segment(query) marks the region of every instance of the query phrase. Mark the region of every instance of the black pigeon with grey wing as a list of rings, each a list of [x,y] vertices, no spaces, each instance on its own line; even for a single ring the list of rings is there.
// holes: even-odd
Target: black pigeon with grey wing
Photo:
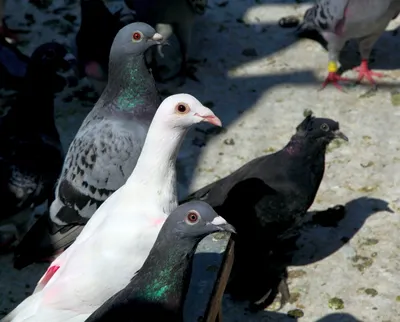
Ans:
[[[38,47],[33,53],[27,65],[25,76],[22,81],[20,91],[15,102],[8,113],[0,119],[0,193],[2,197],[2,210],[0,215],[2,239],[2,244],[10,244],[15,238],[19,240],[26,232],[31,222],[33,208],[47,201],[50,205],[54,198],[54,188],[61,169],[64,157],[59,136],[54,119],[54,93],[61,91],[67,84],[63,77],[57,74],[57,71],[70,69],[73,58],[62,45],[55,43],[48,43]]]
[[[296,133],[282,150],[272,154],[260,157],[249,162],[228,176],[213,183],[188,196],[184,201],[196,199],[205,201],[211,205],[217,213],[228,220],[231,224],[237,228],[238,238],[235,248],[235,260],[232,276],[232,280],[228,287],[234,295],[242,297],[258,303],[264,302],[265,296],[272,289],[270,277],[265,272],[270,259],[267,255],[282,240],[290,237],[297,232],[303,222],[307,211],[313,202],[323,177],[325,166],[325,153],[328,145],[334,138],[348,139],[339,130],[339,124],[333,120],[308,116],[296,129]],[[281,284],[279,289],[288,296],[288,290],[286,284]],[[268,278],[264,285],[263,278]]]
[[[152,119],[161,101],[153,78],[145,64],[143,53],[149,48],[161,43],[162,36],[146,23],[134,23],[126,26],[118,32],[111,49],[108,84],[95,106],[85,119],[69,148],[57,186],[55,199],[50,208],[50,215],[41,217],[28,233],[15,252],[14,267],[22,268],[35,261],[50,260],[71,245],[96,210],[110,195],[124,184],[132,172],[139,156]]]
[[[108,321],[131,322],[135,321],[148,322],[160,321],[169,322],[183,322],[183,306],[190,280],[192,262],[197,245],[204,237],[215,232],[225,231],[231,233],[235,233],[235,229],[216,213],[210,205],[201,201],[192,201],[179,206],[167,217],[166,221],[161,229],[154,245],[142,267],[132,279],[128,285],[109,299],[86,320],[86,322],[104,322]]]

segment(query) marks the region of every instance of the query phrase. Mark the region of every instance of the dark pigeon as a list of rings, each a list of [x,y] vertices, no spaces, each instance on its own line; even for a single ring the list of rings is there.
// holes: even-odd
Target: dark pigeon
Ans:
[[[144,52],[149,48],[161,43],[162,36],[146,23],[133,23],[120,30],[115,38],[110,55],[109,82],[100,98],[81,126],[69,148],[57,186],[55,199],[51,206],[49,215],[43,216],[37,221],[15,251],[14,267],[20,269],[36,261],[52,260],[52,256],[57,256],[73,243],[95,211],[110,195],[124,184],[132,172],[142,149],[148,129],[155,113],[161,102],[153,77],[145,65]]]
[[[114,295],[89,317],[85,322],[104,322],[108,321],[131,322],[135,321],[148,322],[160,321],[167,322],[183,322],[183,306],[190,280],[192,261],[197,245],[204,237],[215,232],[223,231],[235,233],[234,228],[215,212],[207,203],[199,201],[191,201],[176,208],[167,218],[148,257],[141,268],[126,287]]]
[[[78,72],[81,77],[87,76],[91,81],[98,93],[101,94],[107,83],[109,56],[111,47],[115,37],[119,30],[126,25],[133,22],[133,16],[121,15],[121,10],[113,14],[109,10],[103,0],[80,0],[81,12],[81,24],[75,39],[76,44],[76,54],[78,61]]]
[[[33,208],[47,201],[52,202],[56,180],[60,173],[63,161],[63,154],[59,136],[54,119],[54,93],[58,92],[64,88],[66,81],[55,72],[60,69],[66,70],[71,67],[67,51],[62,45],[55,43],[47,43],[39,47],[34,51],[28,64],[26,73],[15,103],[4,117],[0,119],[0,192],[2,203],[2,210],[0,216],[0,233],[3,232],[2,242],[8,244],[16,238],[20,239],[26,232],[30,223]]]
[[[268,266],[269,254],[280,241],[292,237],[304,221],[306,212],[312,204],[319,188],[324,173],[326,148],[331,141],[336,138],[347,139],[339,130],[339,124],[331,119],[319,118],[308,116],[296,129],[296,133],[282,150],[272,154],[260,157],[249,162],[228,176],[213,183],[188,196],[183,202],[194,199],[205,201],[210,204],[219,215],[227,219],[231,224],[237,228],[238,238],[235,248],[235,263],[233,269],[232,280],[228,287],[233,295],[256,302],[272,289],[270,276],[265,273]],[[284,292],[285,285],[280,285],[279,289],[287,298],[289,291]],[[266,285],[262,281],[262,277],[267,278]]]

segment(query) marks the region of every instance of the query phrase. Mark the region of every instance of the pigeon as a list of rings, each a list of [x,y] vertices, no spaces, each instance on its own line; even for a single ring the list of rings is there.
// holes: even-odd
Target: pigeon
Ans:
[[[178,207],[170,214],[165,222],[149,255],[141,268],[126,287],[117,293],[108,300],[88,318],[85,322],[104,322],[108,321],[131,322],[135,321],[148,322],[158,321],[171,322],[183,322],[183,307],[190,281],[192,261],[198,244],[204,237],[215,232],[223,231],[235,234],[235,228],[230,225],[221,217],[217,215],[211,206],[204,202],[198,201],[191,201]]]
[[[74,49],[76,50],[76,55],[78,59],[78,73],[82,79],[85,75],[89,78],[95,89],[101,95],[107,83],[109,58],[110,50],[114,39],[119,30],[134,20],[126,16],[122,20],[121,10],[113,14],[109,10],[103,0],[80,0],[81,12],[81,24],[76,36]]]
[[[58,92],[63,89],[66,84],[65,80],[56,73],[59,69],[68,70],[71,66],[72,57],[63,46],[57,43],[47,43],[40,46],[33,52],[15,102],[7,114],[0,119],[0,193],[2,201],[2,209],[0,219],[0,240],[4,247],[9,246],[15,239],[20,240],[29,227],[33,209],[47,201],[51,203],[53,199],[55,184],[62,167],[64,157],[59,135],[54,121],[54,93]]]
[[[353,39],[357,39],[359,43],[359,47],[361,58],[361,65],[355,69],[359,74],[357,81],[359,82],[366,77],[370,84],[375,85],[374,77],[383,77],[384,74],[373,72],[369,69],[368,63],[372,48],[391,20],[399,14],[400,10],[400,0],[318,0],[316,4],[305,12],[303,21],[298,30],[316,29],[324,37],[328,44],[329,59],[328,68],[328,75],[322,86],[322,90],[329,82],[341,91],[342,87],[337,82],[341,80],[347,81],[349,79],[341,77],[337,72],[338,68],[337,64],[340,52],[348,40]]]
[[[235,245],[235,262],[233,268],[231,281],[228,286],[234,296],[239,289],[240,295],[251,301],[258,301],[264,294],[265,289],[256,272],[262,273],[262,267],[263,253],[267,254],[270,247],[274,246],[277,242],[291,237],[305,220],[305,214],[313,202],[324,174],[326,148],[333,139],[338,138],[345,140],[349,140],[339,129],[339,124],[331,119],[313,117],[309,115],[297,126],[296,131],[287,145],[281,150],[275,153],[257,158],[249,162],[229,175],[191,194],[180,202],[192,200],[201,200],[210,204],[219,215],[223,217],[237,229],[237,241]]]
[[[204,121],[221,127],[221,121],[211,110],[204,106],[194,97],[188,94],[177,94],[168,97],[161,103],[153,119],[141,153],[136,166],[127,181],[102,204],[84,228],[74,243],[53,262],[38,283],[33,294],[22,302],[18,307],[2,320],[2,322],[19,321],[41,322],[46,321],[58,322],[73,321],[83,321],[108,299],[126,286],[143,264],[149,253],[166,218],[177,206],[176,171],[175,167],[177,154],[184,138],[191,125]]]
[[[163,81],[167,81],[178,76],[182,78],[188,77],[198,82],[198,80],[193,71],[187,64],[188,55],[187,54],[191,39],[191,34],[192,28],[196,14],[203,15],[208,4],[208,0],[171,0],[167,1],[163,0],[124,0],[127,7],[135,11],[136,19],[147,23],[155,27],[157,31],[165,36],[166,30],[171,30],[176,36],[180,45],[181,59],[181,65],[179,73]],[[155,64],[154,53],[153,56],[153,71],[158,70]]]
[[[126,26],[118,32],[113,44],[110,55],[109,83],[92,110],[85,119],[69,147],[57,185],[55,199],[50,208],[49,214],[40,218],[15,250],[14,268],[21,269],[35,261],[52,260],[74,241],[95,211],[111,194],[123,185],[133,170],[141,151],[150,123],[161,101],[153,77],[145,65],[143,54],[147,48],[161,43],[163,37],[147,24],[141,23],[134,23]]]
[[[24,77],[26,73],[28,64],[30,60],[30,58],[19,51],[17,47],[9,43],[5,38],[0,36],[0,87],[10,90],[19,90],[23,82]]]

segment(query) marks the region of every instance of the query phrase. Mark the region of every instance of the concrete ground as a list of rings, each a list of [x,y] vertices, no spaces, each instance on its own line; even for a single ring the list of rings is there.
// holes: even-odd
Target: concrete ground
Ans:
[[[399,131],[400,118],[399,59],[400,39],[396,32],[400,19],[393,20],[375,47],[372,67],[385,73],[386,77],[381,79],[377,91],[370,91],[367,85],[348,86],[345,94],[330,86],[322,91],[317,91],[326,73],[327,53],[317,42],[294,38],[293,29],[279,28],[278,21],[281,17],[291,15],[301,16],[311,2],[288,0],[209,0],[209,9],[204,16],[199,17],[194,29],[191,56],[202,61],[197,65],[199,84],[190,80],[182,87],[177,87],[172,83],[160,86],[164,95],[180,92],[191,93],[213,109],[223,122],[224,130],[218,132],[208,126],[199,126],[190,132],[182,148],[178,163],[180,191],[182,195],[226,175],[253,158],[284,147],[306,110],[312,110],[316,116],[328,117],[339,121],[342,130],[350,139],[348,144],[333,143],[327,155],[326,172],[318,194],[311,210],[323,210],[338,204],[346,206],[346,215],[335,228],[310,224],[305,227],[289,270],[289,284],[292,294],[292,301],[279,311],[273,311],[274,305],[261,313],[253,314],[246,310],[246,304],[232,303],[227,296],[224,302],[224,321],[295,321],[286,313],[295,314],[304,322],[394,322],[400,319],[400,233],[400,152]],[[78,4],[71,4],[69,10],[59,13],[52,11],[65,5],[63,0],[56,0],[49,9],[40,11],[20,0],[7,2],[7,13],[15,12],[8,22],[10,27],[28,29],[29,33],[20,36],[26,42],[22,49],[27,55],[40,44],[54,39],[69,45],[79,25],[79,15],[73,23],[68,21],[79,13]],[[21,271],[12,269],[11,255],[0,257],[0,314],[4,315],[28,295],[45,269],[47,265],[34,265]],[[81,90],[77,99],[76,88],[67,90],[57,97],[57,123],[66,149],[83,119],[93,105],[87,92]],[[358,62],[355,44],[350,43],[343,52],[343,64],[350,66]],[[31,17],[25,14],[33,14],[35,23],[28,27],[27,22]],[[345,75],[353,79],[357,75],[349,70]],[[78,87],[88,86],[84,79]],[[389,206],[393,212],[385,211]]]

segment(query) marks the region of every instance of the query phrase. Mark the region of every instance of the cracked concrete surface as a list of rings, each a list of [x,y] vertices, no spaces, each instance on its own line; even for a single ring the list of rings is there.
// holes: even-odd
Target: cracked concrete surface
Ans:
[[[192,57],[200,60],[197,73],[200,83],[189,81],[182,87],[177,87],[172,83],[159,86],[163,94],[182,92],[191,93],[213,109],[223,122],[224,130],[219,132],[205,125],[192,130],[185,141],[178,162],[180,195],[185,194],[228,174],[246,162],[256,157],[283,147],[302,118],[305,110],[312,110],[316,116],[328,117],[339,121],[342,130],[351,140],[346,144],[332,144],[327,155],[326,170],[319,192],[311,210],[323,210],[338,204],[346,206],[346,216],[335,226],[325,227],[311,223],[305,226],[295,254],[289,267],[289,283],[293,301],[275,313],[273,305],[264,312],[254,314],[246,311],[246,303],[240,304],[232,302],[225,295],[224,308],[224,321],[295,321],[286,314],[296,309],[301,322],[394,322],[400,319],[400,234],[400,148],[399,137],[400,105],[399,90],[400,62],[398,54],[400,43],[396,30],[400,23],[400,19],[393,20],[375,47],[372,68],[384,72],[386,77],[380,80],[377,92],[370,91],[368,85],[346,86],[346,93],[341,93],[331,86],[322,91],[317,91],[326,74],[327,52],[317,43],[310,40],[299,40],[293,36],[293,29],[282,29],[277,22],[281,17],[291,15],[301,16],[311,2],[300,3],[290,0],[209,0],[209,9],[204,16],[198,18],[193,34]],[[9,27],[29,29],[30,33],[20,35],[27,42],[22,49],[28,55],[40,44],[55,39],[69,45],[78,26],[78,19],[72,24],[62,17],[65,13],[80,14],[77,3],[58,16],[38,10],[22,1],[7,2],[7,13],[15,12],[8,22]],[[0,257],[0,314],[4,315],[30,293],[47,265],[34,265],[21,271],[12,269],[10,254]],[[93,103],[83,102],[69,96],[77,88],[67,90],[57,97],[57,123],[66,149]],[[350,43],[342,53],[343,65],[351,66],[359,63],[355,43]],[[36,21],[32,26],[26,27],[25,13],[33,14]],[[56,0],[49,10],[64,6],[64,1]],[[347,71],[346,76],[355,79],[355,72]],[[394,212],[386,211],[389,206]],[[79,86],[85,86],[85,79]]]

